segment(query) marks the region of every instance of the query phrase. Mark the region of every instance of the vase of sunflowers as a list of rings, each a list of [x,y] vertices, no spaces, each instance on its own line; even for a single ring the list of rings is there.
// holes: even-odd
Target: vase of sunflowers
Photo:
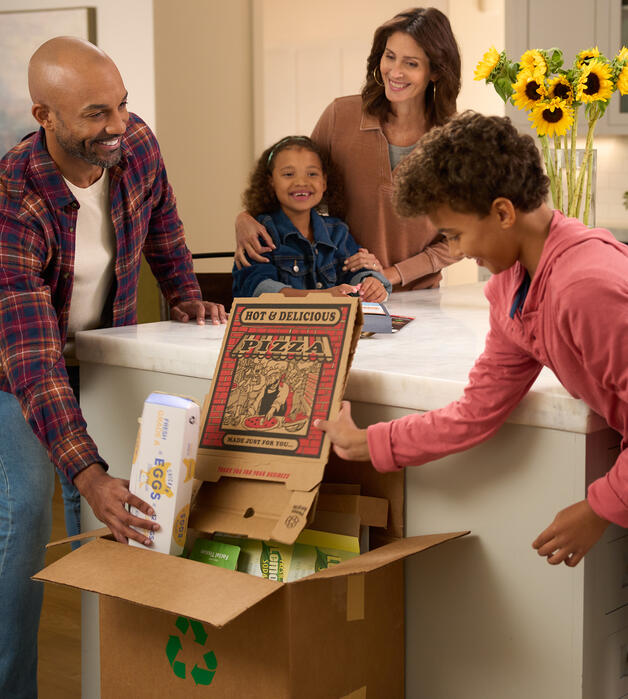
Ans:
[[[608,59],[595,47],[579,52],[570,68],[564,68],[562,51],[557,48],[545,50],[537,49],[526,51],[518,62],[510,61],[504,50],[500,53],[492,46],[477,65],[474,78],[492,84],[502,99],[529,113],[528,118],[540,141],[554,207],[568,215],[579,218],[587,225],[592,222],[595,172],[594,134],[596,124],[603,116],[614,92],[618,91],[623,95],[628,94],[628,49],[624,46],[613,59]],[[576,146],[576,137],[579,115],[583,107],[587,126],[585,145],[580,155]]]

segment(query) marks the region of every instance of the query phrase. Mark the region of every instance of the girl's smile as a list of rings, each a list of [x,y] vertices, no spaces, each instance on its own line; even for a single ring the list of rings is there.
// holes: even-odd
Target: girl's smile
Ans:
[[[281,151],[274,157],[271,181],[276,196],[283,211],[290,218],[295,215],[300,216],[309,211],[320,203],[326,190],[327,183],[319,156],[309,149],[297,147],[289,147]]]

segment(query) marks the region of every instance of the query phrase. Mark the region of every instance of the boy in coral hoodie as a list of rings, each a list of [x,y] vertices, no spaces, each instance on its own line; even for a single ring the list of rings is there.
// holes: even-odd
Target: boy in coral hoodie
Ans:
[[[337,420],[317,423],[330,437],[339,456],[352,460],[371,460],[377,471],[388,472],[410,465],[419,465],[471,447],[491,437],[531,387],[543,366],[549,366],[572,396],[579,397],[623,436],[621,455],[607,474],[590,485],[586,499],[563,509],[531,545],[552,564],[576,565],[602,534],[610,521],[628,528],[628,332],[628,248],[603,229],[591,229],[544,204],[549,185],[533,138],[518,133],[508,119],[466,112],[444,126],[432,130],[398,169],[395,185],[395,204],[402,216],[427,215],[448,241],[451,253],[474,259],[494,274],[484,289],[490,304],[490,327],[483,354],[477,359],[462,397],[444,408],[358,429],[351,419],[349,404],[345,402]]]

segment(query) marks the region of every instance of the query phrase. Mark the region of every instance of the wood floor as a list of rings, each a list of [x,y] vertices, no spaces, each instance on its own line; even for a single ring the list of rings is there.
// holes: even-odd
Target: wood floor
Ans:
[[[38,673],[39,699],[81,699],[81,651],[80,610],[81,596],[80,591],[46,583],[44,593],[44,601],[39,634],[39,668]],[[52,542],[66,536],[60,487],[57,479],[53,503],[53,519]],[[68,544],[47,550],[46,563],[50,563],[67,553],[69,549]]]

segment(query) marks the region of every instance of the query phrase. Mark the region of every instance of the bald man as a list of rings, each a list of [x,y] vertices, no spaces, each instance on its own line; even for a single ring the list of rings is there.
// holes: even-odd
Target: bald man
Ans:
[[[127,91],[115,64],[100,49],[83,40],[61,36],[43,44],[31,58],[28,75],[33,114],[41,127],[8,152],[0,162],[0,697],[37,697],[37,634],[42,596],[41,585],[28,580],[44,564],[44,547],[50,535],[53,463],[88,501],[97,517],[107,524],[118,541],[126,542],[128,537],[150,543],[130,525],[142,527],[146,520],[130,515],[125,506],[134,504],[148,517],[151,507],[129,493],[126,482],[107,476],[107,467],[89,435],[68,375],[64,354],[76,330],[136,323],[136,296],[141,254],[146,257],[176,320],[221,323],[227,319],[222,305],[203,302],[156,138],[141,119],[127,111]]]

